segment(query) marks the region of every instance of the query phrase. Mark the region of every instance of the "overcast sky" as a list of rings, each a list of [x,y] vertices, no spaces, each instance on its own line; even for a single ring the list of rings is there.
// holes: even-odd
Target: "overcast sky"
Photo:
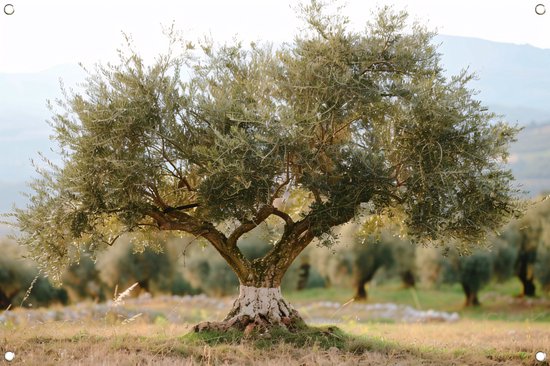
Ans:
[[[280,0],[242,0],[220,1],[208,0],[180,1],[158,0],[154,1],[128,0],[107,1],[103,0],[0,0],[0,72],[26,72],[39,71],[61,64],[81,62],[88,64],[113,58],[116,48],[122,44],[121,30],[131,34],[137,47],[145,57],[150,57],[163,49],[161,24],[168,25],[173,22],[192,39],[202,34],[211,34],[215,40],[226,40],[236,35],[245,40],[267,39],[277,42],[291,39],[299,23],[291,6],[298,1]],[[386,1],[348,0],[345,12],[350,18],[354,27],[361,28],[370,17],[371,11],[380,5],[393,4],[398,9],[407,9],[412,16],[442,34],[468,36],[503,42],[531,45],[542,48],[550,48],[550,0],[469,0],[453,1],[431,0],[391,0]],[[548,12],[543,15],[536,15],[535,8],[538,3],[545,5]],[[9,3],[13,4],[14,14],[6,15],[2,9]]]

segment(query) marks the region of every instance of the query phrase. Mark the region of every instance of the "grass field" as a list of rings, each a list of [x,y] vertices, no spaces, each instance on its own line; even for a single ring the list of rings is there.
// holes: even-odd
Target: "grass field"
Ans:
[[[275,332],[248,338],[236,333],[220,334],[189,334],[192,325],[199,320],[217,320],[226,312],[230,299],[217,300],[197,298],[182,302],[168,297],[129,301],[123,307],[130,310],[153,309],[150,313],[134,317],[109,314],[99,318],[90,316],[68,321],[31,321],[32,310],[17,309],[12,312],[22,319],[19,323],[7,322],[0,326],[0,342],[2,355],[9,350],[17,355],[10,365],[183,365],[190,364],[289,365],[397,365],[518,365],[548,365],[548,362],[537,362],[534,355],[538,351],[550,352],[550,301],[547,297],[530,300],[513,298],[517,285],[513,281],[503,285],[493,285],[481,294],[482,307],[474,310],[463,310],[460,289],[453,286],[435,290],[417,289],[415,300],[410,290],[403,289],[395,283],[371,288],[369,303],[397,302],[442,311],[459,311],[460,320],[452,322],[411,323],[365,320],[359,310],[353,310],[358,317],[349,317],[353,304],[334,309],[316,310],[311,305],[321,301],[342,304],[351,297],[351,289],[309,290],[305,292],[285,294],[299,310],[310,309],[306,317],[320,317],[336,323],[338,328],[316,324],[316,328],[304,334],[296,335]],[[79,311],[95,304],[78,306]],[[329,314],[312,314],[316,311],[326,311]],[[52,309],[40,309],[33,312],[46,312]]]

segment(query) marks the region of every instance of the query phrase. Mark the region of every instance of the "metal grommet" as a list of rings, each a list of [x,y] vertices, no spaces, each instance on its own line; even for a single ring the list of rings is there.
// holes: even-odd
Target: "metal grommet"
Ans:
[[[535,13],[538,15],[544,15],[546,13],[546,9],[544,4],[543,4],[540,3],[535,6]]]
[[[14,14],[15,10],[13,4],[6,4],[3,9],[3,10],[6,15],[10,15]]]
[[[541,362],[545,361],[547,356],[546,353],[540,351],[536,353],[535,357],[537,361]]]
[[[9,362],[13,361],[15,357],[15,353],[11,352],[6,352],[5,355],[5,360]]]

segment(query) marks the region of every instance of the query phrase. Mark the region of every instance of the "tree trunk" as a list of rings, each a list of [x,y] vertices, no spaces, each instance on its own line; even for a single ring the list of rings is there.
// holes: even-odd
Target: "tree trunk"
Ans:
[[[534,282],[532,278],[520,278],[522,282],[523,286],[523,291],[522,295],[525,296],[530,297],[534,297],[536,294],[536,288]]]
[[[0,291],[0,309],[3,310],[7,309],[11,304],[11,297],[10,297],[1,290]]]
[[[409,270],[402,272],[401,275],[402,282],[405,288],[411,288],[415,287],[415,279],[414,275],[411,270]]]
[[[229,322],[241,317],[247,317],[251,319],[260,320],[273,324],[288,324],[290,318],[297,315],[296,311],[282,296],[280,288],[253,287],[241,285],[239,296],[235,301],[231,310],[224,320]]]
[[[254,330],[266,330],[274,326],[281,326],[291,330],[300,328],[304,325],[304,321],[295,309],[283,298],[280,287],[263,287],[245,286],[241,284],[238,298],[234,302],[232,308],[225,318],[222,322],[204,322],[197,325],[193,328],[195,332],[208,331],[225,331],[232,328],[243,331],[247,334]]]
[[[520,264],[518,276],[523,285],[523,289],[522,296],[534,297],[536,288],[534,282],[534,275],[533,264],[529,263],[526,261],[522,261]]]
[[[466,297],[465,306],[466,307],[479,306],[481,305],[479,301],[477,291],[473,291],[467,284],[463,283],[462,282],[462,286]]]
[[[204,322],[197,325],[193,328],[195,332],[208,331],[225,331],[229,329],[236,329],[243,330],[246,336],[254,330],[268,330],[273,327],[283,327],[292,331],[297,331],[305,327],[305,323],[298,313],[282,296],[280,288],[282,278],[294,260],[307,245],[312,241],[315,236],[309,228],[313,224],[307,217],[295,224],[287,214],[279,212],[279,216],[284,217],[287,224],[281,239],[275,244],[271,250],[262,257],[250,261],[243,256],[236,244],[239,236],[253,229],[257,224],[253,222],[244,223],[233,232],[227,240],[219,243],[220,252],[239,278],[240,284],[240,293],[231,310],[222,322]]]
[[[372,280],[379,266],[375,266],[377,267],[372,268],[365,273],[361,273],[356,274],[356,293],[354,299],[358,301],[363,301],[367,300],[368,294],[365,286]],[[357,271],[361,271],[358,268]]]
[[[356,293],[354,297],[355,300],[360,301],[366,301],[368,296],[368,294],[365,287],[368,282],[369,281],[359,281],[357,284],[356,289]]]
[[[519,252],[516,264],[516,268],[518,277],[522,283],[523,287],[523,291],[520,296],[535,297],[534,270],[534,264],[536,260],[536,248],[529,248],[527,242],[528,244],[528,239],[524,237],[524,242],[522,243],[522,247]]]

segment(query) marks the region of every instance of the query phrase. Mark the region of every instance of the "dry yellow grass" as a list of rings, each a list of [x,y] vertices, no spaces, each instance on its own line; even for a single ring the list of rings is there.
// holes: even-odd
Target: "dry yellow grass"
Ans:
[[[66,308],[28,310],[19,308],[9,312],[19,320],[0,322],[0,358],[7,351],[15,352],[16,356],[10,365],[221,365],[477,365],[549,365],[535,361],[535,353],[540,350],[550,354],[550,327],[548,322],[490,320],[482,314],[473,313],[479,320],[465,318],[452,323],[358,323],[356,319],[365,320],[365,312],[350,305],[339,309],[312,306],[312,302],[297,303],[306,319],[327,319],[341,322],[338,327],[357,338],[345,340],[345,347],[321,347],[319,343],[308,342],[306,346],[297,346],[287,343],[267,342],[260,347],[250,340],[216,344],[207,340],[185,337],[194,323],[207,319],[220,320],[227,311],[232,299],[213,299],[202,297],[187,299],[171,297],[133,299],[117,305],[104,306],[107,312],[93,312],[94,304],[83,304]],[[63,321],[41,321],[37,314],[64,311],[77,315],[79,320]],[[540,303],[536,313],[544,314],[548,303]],[[515,313],[511,306],[520,306],[515,302],[508,305],[508,311]],[[492,303],[488,302],[486,308],[493,312]],[[0,360],[0,365],[9,363]]]
[[[440,354],[451,360],[454,355],[458,364],[460,359],[469,360],[468,364],[474,364],[476,360],[481,364],[490,363],[490,359],[500,363],[518,364],[523,361],[527,364],[534,364],[536,352],[541,351],[550,354],[550,326],[546,323],[462,320],[456,323],[406,324],[389,324],[347,325],[345,329],[354,334],[365,334],[378,337],[383,341],[389,341],[397,343],[402,349],[407,349],[424,354],[436,355]]]
[[[260,350],[248,343],[212,346],[201,344],[190,344],[180,337],[190,330],[190,326],[135,324],[120,326],[105,326],[94,324],[74,324],[50,323],[9,331],[3,330],[0,334],[2,341],[2,352],[11,351],[16,353],[16,360],[11,364],[38,365],[192,365],[198,364],[279,365],[330,365],[385,364],[387,358],[384,354],[375,352],[371,354],[356,355],[335,349],[323,350],[317,347],[307,348],[297,348],[287,344],[278,345],[273,348]]]
[[[535,364],[534,353],[540,350],[550,353],[550,327],[546,324],[492,321],[479,322],[465,321],[454,323],[422,324],[347,324],[341,327],[349,333],[366,337],[357,341],[356,353],[331,348],[327,350],[315,345],[308,347],[297,347],[287,344],[279,344],[260,349],[248,342],[210,346],[205,343],[191,341],[180,337],[190,331],[190,325],[148,324],[137,319],[129,324],[110,325],[94,321],[72,322],[54,322],[29,326],[0,327],[1,352],[13,351],[17,356],[12,365],[192,365],[197,364],[284,365],[443,365],[448,364],[459,365]]]

